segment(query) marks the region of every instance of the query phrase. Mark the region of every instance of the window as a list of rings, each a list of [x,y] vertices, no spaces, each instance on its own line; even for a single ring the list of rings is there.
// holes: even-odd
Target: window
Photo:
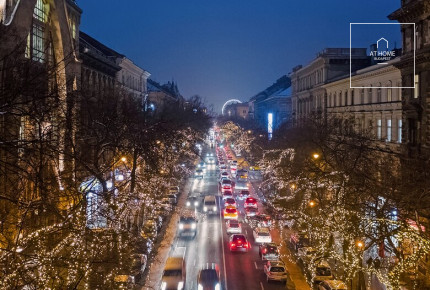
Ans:
[[[398,127],[397,142],[400,143],[401,143],[402,139],[402,120],[400,120],[402,119],[398,120]]]
[[[392,90],[393,89],[389,88],[387,90],[387,102],[392,102]]]
[[[383,120],[379,119],[377,121],[377,139],[381,139],[382,137],[382,121]]]
[[[392,121],[393,120],[389,119],[387,121],[387,136],[386,140],[387,142],[391,142],[391,138],[392,136],[391,137],[392,130],[391,132],[392,128]]]
[[[381,83],[378,84],[377,93],[377,103],[381,103],[382,98],[382,94]]]
[[[373,94],[372,88],[368,88],[368,96],[367,94],[368,99],[368,103],[371,104],[372,102],[373,95],[372,92]]]
[[[348,91],[345,91],[344,98],[344,106],[347,106],[348,104]]]
[[[360,104],[364,104],[364,89],[361,89],[360,94]]]
[[[43,0],[37,0],[37,2],[34,10],[33,17],[39,21],[44,22],[44,23],[47,22],[48,11],[48,7],[44,2]]]
[[[352,89],[351,92],[351,105],[354,105],[354,89]]]
[[[32,59],[39,62],[43,63],[45,60],[44,41],[46,40],[44,39],[45,31],[44,26],[34,23],[33,22],[32,33]]]
[[[336,107],[337,101],[337,94],[335,91],[333,98],[333,106]]]
[[[418,98],[420,93],[420,79],[419,74],[416,74],[414,77],[414,98]]]

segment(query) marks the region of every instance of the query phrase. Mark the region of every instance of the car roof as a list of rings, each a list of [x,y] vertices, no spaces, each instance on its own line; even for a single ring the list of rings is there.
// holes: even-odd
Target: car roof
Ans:
[[[257,232],[263,232],[270,233],[269,229],[265,227],[258,227],[254,230]]]
[[[325,280],[322,282],[324,282],[332,288],[336,289],[338,288],[342,288],[347,289],[347,288],[346,284],[342,281],[338,280]]]
[[[318,263],[317,267],[323,267],[330,268],[330,266],[328,262],[324,260],[322,260]]]
[[[281,267],[281,266],[285,268],[285,263],[282,261],[269,261],[270,265],[274,267]]]

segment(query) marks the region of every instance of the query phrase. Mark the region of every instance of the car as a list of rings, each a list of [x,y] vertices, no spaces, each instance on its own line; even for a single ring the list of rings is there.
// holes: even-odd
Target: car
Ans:
[[[252,207],[254,208],[258,208],[257,201],[258,200],[253,197],[249,197],[245,199],[244,206],[246,208]]]
[[[247,239],[246,239],[245,235],[241,234],[234,234],[230,236],[229,243],[229,248],[231,252],[236,251],[241,251],[248,252],[251,246]]]
[[[226,230],[227,234],[238,234],[242,233],[242,229],[241,225],[238,221],[238,220],[231,219],[226,222]]]
[[[299,248],[303,247],[310,246],[310,240],[307,234],[305,233],[295,233],[290,236],[290,244],[293,249],[297,252]]]
[[[176,205],[177,203],[177,198],[176,194],[168,194],[167,196],[169,200],[169,201],[172,205]]]
[[[198,168],[205,169],[206,167],[206,166],[205,162],[201,162],[198,164]]]
[[[223,171],[220,175],[220,179],[224,177],[229,178],[229,173],[225,171]]]
[[[195,212],[185,211],[181,214],[179,221],[178,220],[179,225],[178,227],[179,231],[179,235],[180,237],[186,235],[190,236],[195,237],[197,233],[197,219],[194,213]]]
[[[228,197],[224,198],[224,205],[225,207],[229,205],[236,207],[237,207],[237,205],[236,200],[232,197]]]
[[[315,271],[311,272],[314,274],[312,278],[313,283],[319,283],[325,280],[333,280],[334,278],[331,268],[328,262],[324,260],[321,260],[316,266]]]
[[[217,213],[217,208],[215,196],[211,195],[207,195],[209,196],[205,196],[203,204],[203,211],[206,213]]]
[[[163,199],[162,197],[160,204],[161,208],[162,208],[167,211],[168,211],[168,212],[172,210],[172,204],[170,203],[170,199],[168,197],[164,197]]]
[[[258,214],[257,216],[256,214],[257,226],[260,227],[268,227],[272,226],[272,220],[270,216],[266,214]]]
[[[225,164],[221,164],[220,167],[221,170],[226,170],[227,168],[227,166]],[[219,163],[224,163],[222,162],[221,162]]]
[[[272,241],[269,228],[266,228],[258,227],[253,230],[253,235],[256,243],[271,243]]]
[[[255,166],[251,166],[248,168],[252,171],[259,171],[262,169],[257,165],[253,165]]]
[[[223,193],[223,199],[232,198],[233,198],[233,195],[231,191],[227,190],[226,189]]]
[[[302,247],[298,249],[297,254],[298,259],[302,261],[304,265],[306,265],[310,263],[312,259],[313,259],[316,257],[317,253],[316,249],[315,249],[311,247]]]
[[[169,189],[169,193],[174,194],[178,194],[179,192],[179,187],[177,186],[170,186]]]
[[[223,184],[221,187],[221,192],[224,193],[225,191],[229,191],[231,192],[233,190],[232,185],[227,183],[228,184]]]
[[[187,208],[191,208],[198,209],[201,204],[201,202],[200,197],[194,196],[189,196],[186,201],[186,206]]]
[[[346,285],[343,281],[337,280],[324,280],[318,284],[318,290],[347,290],[347,286]]]
[[[250,217],[254,216],[258,214],[258,209],[253,207],[248,207],[246,208],[245,209],[245,215],[246,217]]]
[[[161,288],[162,290],[175,289],[181,289],[181,290],[185,288],[186,276],[186,263],[184,257],[178,257],[169,257],[166,262],[162,277]]]
[[[194,177],[198,179],[203,179],[204,175],[203,170],[201,169],[197,169],[195,172]]]
[[[264,243],[259,246],[259,254],[263,261],[264,260],[279,260],[280,256],[278,246],[274,243]]]
[[[241,190],[238,195],[238,198],[242,200],[243,200],[249,197],[250,196],[250,192],[247,190]]]
[[[281,261],[267,261],[264,265],[263,269],[266,276],[267,282],[274,281],[286,282],[288,278],[288,273],[285,264]]]
[[[238,212],[236,208],[237,207],[231,206],[227,206],[224,210],[223,215],[225,220],[226,219],[238,219]]]
[[[211,158],[208,158],[208,164],[215,164],[215,159],[213,157],[209,157]]]
[[[213,263],[208,263],[199,271],[197,279],[197,290],[219,290],[221,289],[220,280],[220,274],[219,267],[217,264]]]

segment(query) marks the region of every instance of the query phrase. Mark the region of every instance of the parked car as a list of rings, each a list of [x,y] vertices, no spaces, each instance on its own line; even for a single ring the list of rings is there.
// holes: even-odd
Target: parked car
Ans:
[[[347,286],[346,285],[343,281],[337,280],[327,280],[320,282],[318,285],[318,290],[347,290]]]
[[[325,280],[333,280],[334,278],[331,268],[328,262],[324,260],[321,260],[316,266],[314,273],[313,271],[314,274],[312,278],[313,283],[319,283]]]
[[[316,257],[317,253],[316,249],[315,249],[311,247],[302,247],[298,249],[297,254],[298,259],[300,259],[303,263],[305,265],[309,264],[312,260]]]
[[[267,261],[264,265],[264,272],[266,275],[267,282],[274,281],[286,282],[288,278],[288,273],[285,264],[281,261]]]
[[[305,233],[295,233],[290,236],[290,244],[293,249],[297,252],[299,248],[303,247],[310,246],[310,241],[308,235]]]
[[[169,201],[172,205],[176,205],[177,203],[177,198],[176,194],[168,194],[168,196],[167,196],[169,200]]]

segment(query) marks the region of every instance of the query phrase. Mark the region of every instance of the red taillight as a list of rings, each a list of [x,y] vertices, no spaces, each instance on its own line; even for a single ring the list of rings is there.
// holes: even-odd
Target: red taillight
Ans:
[[[232,248],[236,246],[234,243],[230,243],[232,244],[230,245]]]
[[[264,254],[267,253],[267,249],[265,248],[263,251]]]
[[[248,248],[248,244],[244,244],[244,247],[247,248]]]

